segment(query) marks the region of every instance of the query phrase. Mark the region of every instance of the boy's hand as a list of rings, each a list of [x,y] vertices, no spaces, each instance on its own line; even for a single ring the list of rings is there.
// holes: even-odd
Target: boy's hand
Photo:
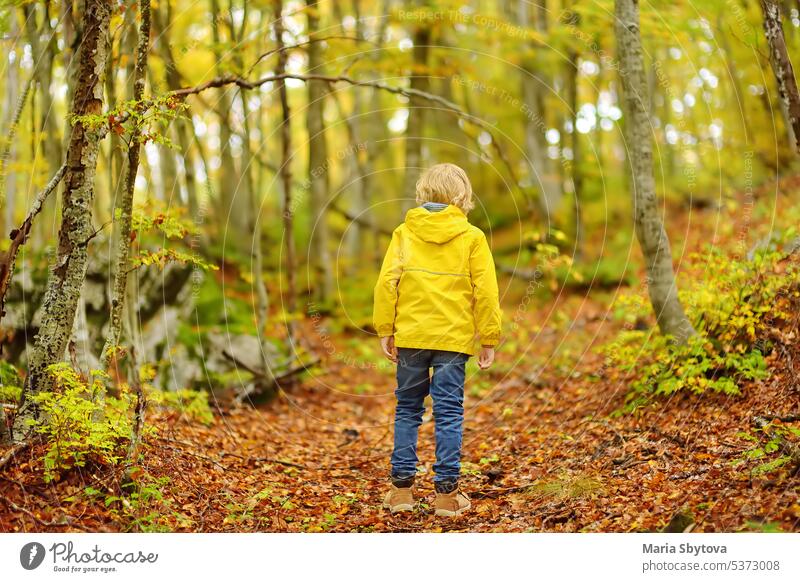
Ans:
[[[397,350],[395,344],[394,336],[386,336],[380,338],[381,346],[382,350],[384,354],[388,359],[394,363],[397,363]]]
[[[483,370],[488,369],[492,364],[494,360],[495,354],[494,348],[490,347],[482,347],[479,355],[478,362],[479,368]]]

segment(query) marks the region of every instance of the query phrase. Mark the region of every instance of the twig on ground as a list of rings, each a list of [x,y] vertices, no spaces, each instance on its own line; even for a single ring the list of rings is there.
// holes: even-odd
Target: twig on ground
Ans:
[[[51,521],[45,521],[26,508],[20,506],[3,496],[0,496],[0,501],[2,501],[10,507],[14,511],[21,512],[33,520],[38,524],[44,527],[72,527],[86,531],[91,531],[80,524],[74,522],[69,516],[64,516],[65,522]]]
[[[241,459],[247,462],[251,461],[260,462],[269,462],[302,469],[308,469],[308,467],[301,464],[269,457],[261,457],[245,456],[227,451],[220,451],[220,457],[229,456]],[[198,443],[193,443],[177,439],[158,436],[158,440],[179,444],[185,447],[196,448],[203,447]],[[207,456],[187,451],[191,454],[205,458],[223,467],[223,465]],[[174,450],[182,450],[175,447],[170,447]]]
[[[307,470],[307,466],[289,461],[282,460],[271,457],[255,457],[247,456],[247,457],[226,451],[222,451],[219,456],[232,456],[244,460],[246,463],[251,461],[255,462],[274,463],[296,468]]]
[[[624,445],[627,441],[621,433],[607,421],[602,419],[585,419],[579,424],[599,424],[606,427],[613,432],[620,443]]]
[[[475,491],[472,493],[472,497],[481,499],[484,498],[492,498],[500,494],[526,490],[535,486],[536,482],[530,482],[525,484],[507,487],[495,487],[493,488]]]
[[[190,450],[184,449],[177,447],[166,445],[169,449],[179,453],[185,453],[207,461],[217,466],[222,469],[226,469],[226,467],[218,461],[206,455],[194,452]]]
[[[3,456],[0,460],[0,470],[15,457],[19,453],[23,451],[28,448],[31,444],[31,440],[26,440],[11,447]]]

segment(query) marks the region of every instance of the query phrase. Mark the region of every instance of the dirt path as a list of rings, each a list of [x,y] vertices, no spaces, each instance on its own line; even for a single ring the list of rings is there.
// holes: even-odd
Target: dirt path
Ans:
[[[390,378],[380,372],[359,370],[340,362],[331,362],[326,373],[283,395],[278,402],[259,410],[244,409],[232,412],[207,432],[177,429],[175,439],[205,443],[204,454],[219,461],[206,465],[211,481],[202,498],[205,524],[210,529],[304,531],[436,531],[441,529],[471,531],[637,531],[662,529],[682,508],[694,515],[696,530],[738,530],[775,522],[783,529],[797,529],[800,516],[796,478],[780,486],[766,479],[751,479],[747,471],[733,464],[750,444],[736,435],[748,426],[754,410],[796,407],[800,395],[782,392],[778,384],[761,386],[757,394],[746,399],[681,397],[636,417],[611,418],[607,415],[622,403],[610,382],[596,382],[580,373],[565,383],[555,378],[525,379],[524,369],[505,379],[497,371],[491,381],[498,382],[481,395],[467,388],[464,448],[464,489],[473,495],[475,511],[459,520],[441,521],[432,516],[433,421],[427,414],[420,435],[420,458],[426,471],[418,481],[419,508],[412,515],[392,516],[378,508],[385,486],[392,441],[391,420],[394,406]],[[163,471],[190,475],[197,460],[177,454],[161,460]],[[601,363],[586,361],[586,368]],[[187,501],[194,499],[187,486]]]

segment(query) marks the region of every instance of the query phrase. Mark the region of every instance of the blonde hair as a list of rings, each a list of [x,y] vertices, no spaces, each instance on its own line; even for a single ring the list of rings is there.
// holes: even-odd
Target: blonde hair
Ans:
[[[449,163],[440,163],[432,166],[423,173],[416,184],[416,203],[421,204],[428,202],[435,202],[454,205],[461,209],[465,214],[474,208],[471,183],[465,171],[457,165]]]

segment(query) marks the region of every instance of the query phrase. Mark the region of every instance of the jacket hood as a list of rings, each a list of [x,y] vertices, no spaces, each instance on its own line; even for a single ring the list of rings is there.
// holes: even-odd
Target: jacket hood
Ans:
[[[406,213],[405,223],[408,229],[418,237],[427,242],[441,244],[448,242],[468,230],[469,224],[466,216],[458,207],[451,205],[439,212],[432,212],[422,207],[413,208]]]

